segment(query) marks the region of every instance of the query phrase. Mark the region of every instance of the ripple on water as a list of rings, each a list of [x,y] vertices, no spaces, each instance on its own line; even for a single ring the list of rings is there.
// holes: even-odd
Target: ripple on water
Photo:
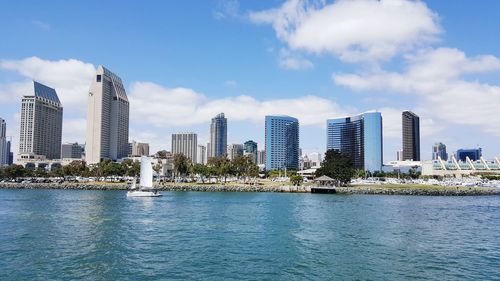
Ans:
[[[122,192],[98,191],[32,190],[0,190],[0,279],[27,280],[36,279],[133,280],[184,279],[222,280],[226,279],[309,280],[339,279],[346,280],[491,280],[500,279],[500,197],[446,197],[334,195],[252,193],[197,193],[165,192],[164,197],[151,200],[131,200]]]

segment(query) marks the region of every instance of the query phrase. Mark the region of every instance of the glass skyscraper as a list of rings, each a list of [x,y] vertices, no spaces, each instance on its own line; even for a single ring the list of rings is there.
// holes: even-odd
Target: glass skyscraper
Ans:
[[[224,156],[227,152],[227,120],[225,117],[224,113],[219,113],[216,117],[212,118],[210,130],[210,146],[208,158],[215,157],[219,157]]]
[[[410,111],[402,111],[402,135],[403,155],[402,160],[420,161],[420,135],[419,116],[414,113]]]
[[[361,169],[372,172],[382,170],[383,153],[382,130],[382,117],[380,112],[368,112],[355,116],[331,119],[327,120],[327,150],[334,149],[351,156],[353,163],[353,167],[357,169]]]
[[[299,166],[299,123],[297,119],[289,116],[265,116],[265,141],[266,171],[283,169],[294,170],[298,170]]]
[[[432,148],[432,160],[438,160],[439,156],[442,160],[447,161],[448,159],[448,154],[446,150],[446,145],[440,142],[439,143],[435,143]]]

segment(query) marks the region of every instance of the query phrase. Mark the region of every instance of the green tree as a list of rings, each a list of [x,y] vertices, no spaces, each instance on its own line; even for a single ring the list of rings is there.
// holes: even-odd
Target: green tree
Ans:
[[[355,169],[353,168],[352,161],[351,157],[336,150],[330,149],[325,154],[325,158],[320,167],[316,172],[316,177],[321,177],[319,176],[325,175],[335,180],[337,186],[344,186],[348,184],[355,174]]]
[[[25,168],[21,165],[13,164],[5,168],[5,176],[8,178],[13,178],[22,177],[26,176],[27,172]]]
[[[219,179],[225,183],[228,175],[231,171],[232,167],[230,160],[224,155],[224,156],[217,157],[213,157],[208,159],[208,166],[212,168],[213,170],[213,174],[219,178]]]
[[[296,186],[300,186],[303,182],[303,177],[299,175],[295,174],[290,177],[290,182],[291,180],[292,185]]]
[[[191,162],[184,154],[178,153],[174,154],[173,158],[174,172],[177,176],[182,176],[180,177],[185,178],[188,174],[190,170]]]

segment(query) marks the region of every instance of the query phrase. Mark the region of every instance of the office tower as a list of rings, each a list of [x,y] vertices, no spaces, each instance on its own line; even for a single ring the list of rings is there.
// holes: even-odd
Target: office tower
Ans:
[[[48,159],[59,159],[61,152],[62,126],[63,114],[63,108],[55,90],[38,82],[34,81],[33,93],[22,97],[21,120],[19,150],[20,158],[33,158],[35,155],[44,157]]]
[[[207,161],[208,163],[208,159],[212,158],[212,153],[211,151],[212,147],[210,142],[208,142],[206,148]]]
[[[350,156],[352,160],[354,168],[361,169],[372,172],[377,171],[381,171],[383,159],[382,120],[381,112],[368,112],[356,116],[346,117],[327,120],[327,150],[334,149]]]
[[[129,148],[128,142],[129,134],[129,103],[126,92],[121,79],[115,74],[102,66],[99,66],[90,86],[88,98],[87,125],[87,138],[85,151],[87,163],[93,164],[105,159],[117,160],[128,156]]]
[[[266,158],[265,154],[265,150],[259,150],[257,154],[257,164],[260,165],[265,165]]]
[[[179,153],[184,155],[192,161],[192,163],[197,163],[197,151],[198,147],[197,138],[197,134],[193,133],[178,133],[176,134],[172,134],[172,148],[171,150],[174,155]]]
[[[127,155],[130,156],[132,156],[133,148],[133,143],[131,142],[129,142],[128,145]]]
[[[132,144],[131,156],[135,157],[142,156],[148,156],[150,155],[149,148],[149,144],[147,143],[141,143],[134,141],[133,140]]]
[[[255,141],[251,140],[244,142],[244,155],[250,155],[252,158],[253,163],[257,164],[257,155],[258,151],[257,148],[257,144]]]
[[[396,160],[399,161],[404,161],[403,158],[403,150],[398,150],[396,154]]]
[[[299,166],[299,123],[297,119],[289,116],[265,116],[265,141],[266,171],[283,169],[294,170],[298,170]]]
[[[210,153],[209,158],[213,157],[217,157],[224,156],[227,151],[227,120],[224,115],[224,113],[219,113],[216,117],[212,118],[210,129]]]
[[[8,156],[7,159],[8,159],[7,161],[7,165],[12,165],[13,163],[13,152],[11,150],[11,140],[7,141],[7,148],[6,150],[8,154],[6,155]]]
[[[321,154],[317,152],[312,152],[308,157],[311,162],[311,167],[317,167],[321,165],[322,159]]]
[[[83,154],[84,149],[83,145],[76,143],[64,143],[66,144],[62,144],[61,151],[61,158],[63,159],[68,158],[77,159],[81,159]]]
[[[9,154],[11,152],[7,150],[6,128],[6,123],[4,119],[0,118],[0,167],[6,166],[8,164]]]
[[[206,164],[207,162],[206,151],[206,147],[202,145],[198,145],[197,152],[197,163],[200,164]]]
[[[244,152],[244,148],[243,144],[232,144],[227,146],[227,155],[229,160],[232,160],[236,158],[236,156],[240,155],[242,156]]]
[[[432,160],[437,160],[439,156],[442,160],[447,161],[448,159],[448,155],[446,149],[446,145],[440,142],[439,143],[435,143],[432,148]]]
[[[482,149],[480,148],[476,148],[472,149],[461,149],[457,150],[456,155],[456,159],[459,161],[466,161],[467,157],[472,161],[480,160],[480,159],[482,156]]]
[[[402,133],[403,155],[403,161],[406,160],[420,161],[420,135],[419,116],[410,111],[402,111]]]

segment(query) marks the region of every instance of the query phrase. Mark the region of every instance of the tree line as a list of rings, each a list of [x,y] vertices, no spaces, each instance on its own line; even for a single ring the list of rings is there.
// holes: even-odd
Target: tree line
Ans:
[[[243,180],[246,184],[249,180],[258,176],[259,172],[258,166],[253,161],[251,155],[238,155],[233,158],[235,159],[230,160],[225,156],[215,157],[209,158],[206,165],[198,163],[193,164],[192,161],[183,154],[173,154],[174,177],[181,179],[185,179],[189,177],[199,176],[200,180],[204,183],[210,179],[214,179],[218,182],[226,183],[228,177],[235,177],[239,180]]]

